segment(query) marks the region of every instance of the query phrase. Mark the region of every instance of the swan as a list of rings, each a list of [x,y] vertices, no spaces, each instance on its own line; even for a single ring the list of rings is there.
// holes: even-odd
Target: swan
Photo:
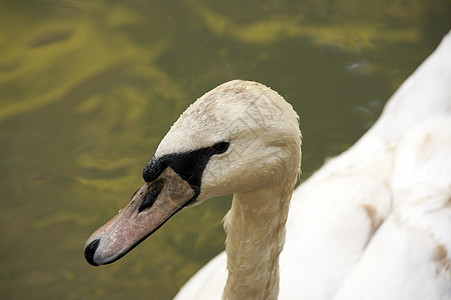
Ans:
[[[339,156],[329,160],[322,168],[294,190],[295,183],[300,173],[301,141],[297,113],[276,91],[256,82],[234,80],[218,86],[194,102],[173,125],[143,170],[144,183],[133,196],[130,203],[113,218],[89,237],[84,248],[85,259],[92,265],[104,265],[118,260],[165,223],[168,219],[183,208],[197,205],[210,198],[233,193],[232,207],[223,220],[227,235],[225,251],[210,261],[184,285],[175,299],[344,299],[451,299],[451,31],[435,51],[403,84],[387,103],[380,118],[356,144]]]

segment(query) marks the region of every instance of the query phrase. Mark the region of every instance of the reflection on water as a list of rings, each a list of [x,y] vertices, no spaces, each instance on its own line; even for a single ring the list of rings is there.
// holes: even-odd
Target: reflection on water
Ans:
[[[158,1],[42,1],[33,2],[3,1],[0,6],[0,193],[2,202],[0,231],[2,243],[0,250],[0,293],[2,299],[41,298],[104,298],[147,297],[167,300],[201,266],[223,248],[224,236],[220,221],[230,205],[229,198],[213,200],[178,214],[147,241],[117,263],[102,268],[91,268],[83,259],[82,248],[86,238],[127,203],[131,195],[141,183],[140,173],[169,126],[188,105],[208,90],[225,81],[236,78],[256,80],[271,86],[291,102],[300,115],[304,138],[303,179],[320,166],[325,158],[345,150],[374,122],[390,94],[435,47],[450,25],[450,5],[441,0],[424,3],[397,1],[298,1],[280,1],[271,3],[233,1],[213,3],[201,1],[169,3]]]

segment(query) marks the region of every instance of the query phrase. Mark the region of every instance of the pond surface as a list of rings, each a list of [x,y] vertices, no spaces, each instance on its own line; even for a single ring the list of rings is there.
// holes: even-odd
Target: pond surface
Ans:
[[[451,3],[445,0],[425,1],[258,1],[106,1],[42,1],[0,1],[0,215],[0,298],[5,299],[129,299],[133,298],[170,299],[193,273],[223,249],[225,236],[220,222],[230,205],[230,197],[210,200],[200,206],[182,211],[151,237],[121,260],[109,266],[94,268],[85,263],[82,251],[86,238],[125,205],[142,182],[141,171],[170,126],[190,103],[212,88],[226,81],[237,78],[259,81],[275,89],[291,103],[300,115],[303,134],[303,181],[328,158],[341,153],[356,141],[378,117],[385,102],[404,79],[432,52],[451,25]]]

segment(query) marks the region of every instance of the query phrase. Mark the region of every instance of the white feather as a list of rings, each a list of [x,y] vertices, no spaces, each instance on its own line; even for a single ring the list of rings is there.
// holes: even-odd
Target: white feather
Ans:
[[[280,257],[280,299],[434,299],[451,299],[451,32],[437,49],[405,82],[388,102],[379,120],[354,146],[339,156],[331,160],[299,187],[293,194],[287,225],[286,243]],[[226,264],[226,255],[222,252],[189,280],[175,299],[220,299],[227,279]]]

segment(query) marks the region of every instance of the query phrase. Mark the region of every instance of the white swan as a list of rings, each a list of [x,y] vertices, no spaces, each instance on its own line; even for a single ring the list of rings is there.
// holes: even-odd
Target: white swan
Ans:
[[[111,263],[124,255],[183,207],[197,204],[214,196],[234,193],[232,206],[224,221],[227,234],[226,251],[212,260],[185,285],[176,298],[183,299],[252,299],[328,299],[451,299],[451,32],[438,48],[402,86],[388,102],[379,120],[352,148],[330,161],[292,193],[300,165],[300,135],[296,113],[276,92],[256,82],[232,81],[219,86],[199,99],[185,111],[163,139],[143,173],[146,182],[135,194],[127,207],[90,237],[85,246],[85,258],[94,265]],[[285,233],[285,222],[287,231],[284,249]]]

